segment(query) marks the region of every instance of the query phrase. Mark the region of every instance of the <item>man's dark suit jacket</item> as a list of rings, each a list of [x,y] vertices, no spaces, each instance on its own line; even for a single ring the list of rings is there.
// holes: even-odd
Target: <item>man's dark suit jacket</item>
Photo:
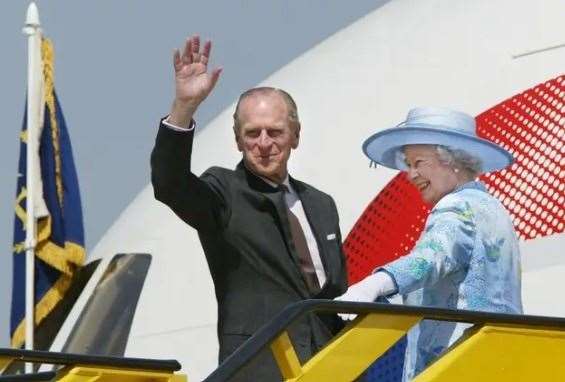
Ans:
[[[318,245],[320,255],[328,280],[317,295],[312,295],[308,290],[298,264],[298,257],[292,240],[283,193],[250,172],[240,163],[235,170],[213,167],[198,177],[190,171],[193,132],[176,132],[161,124],[151,158],[153,187],[156,198],[166,204],[184,221],[198,231],[214,283],[218,307],[219,358],[220,362],[233,352],[248,338],[289,304],[308,298],[332,298],[345,292],[347,285],[346,266],[341,244],[341,237],[335,203],[330,196],[304,183],[291,178],[290,182],[298,194]],[[341,328],[336,316],[313,315],[289,328],[289,333],[299,356],[303,360],[307,359]],[[268,349],[255,362],[240,373],[234,380],[257,381],[273,381],[282,379]]]

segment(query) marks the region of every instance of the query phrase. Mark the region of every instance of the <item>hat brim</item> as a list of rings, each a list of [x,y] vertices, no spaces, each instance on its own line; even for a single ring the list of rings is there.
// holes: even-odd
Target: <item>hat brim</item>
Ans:
[[[406,166],[397,159],[401,157],[397,153],[406,145],[422,144],[441,145],[456,149],[460,149],[480,159],[482,163],[482,172],[489,172],[499,170],[508,166],[513,162],[513,156],[507,151],[494,143],[484,139],[453,131],[442,130],[424,125],[405,125],[384,130],[377,133],[368,138],[363,144],[363,152],[373,161],[387,167],[399,170],[405,170]]]

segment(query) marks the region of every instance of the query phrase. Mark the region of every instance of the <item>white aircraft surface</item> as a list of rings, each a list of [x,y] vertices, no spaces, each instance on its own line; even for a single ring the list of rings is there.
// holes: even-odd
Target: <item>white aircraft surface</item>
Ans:
[[[476,115],[527,89],[563,74],[565,59],[565,5],[562,0],[527,1],[523,0],[393,0],[314,47],[265,80],[262,84],[286,89],[296,98],[303,127],[300,147],[291,156],[290,173],[334,196],[340,213],[342,234],[344,238],[369,203],[397,173],[380,167],[374,170],[361,150],[361,144],[369,135],[400,122],[410,107],[430,105],[450,107]],[[181,221],[165,206],[154,200],[152,186],[148,185],[132,202],[89,255],[91,261],[101,260],[51,346],[52,351],[96,352],[97,348],[85,339],[77,339],[77,327],[86,324],[89,340],[114,341],[101,325],[118,327],[133,317],[128,335],[123,338],[126,356],[153,358],[173,358],[179,360],[191,380],[201,380],[217,366],[216,305],[212,282],[196,232]],[[555,233],[544,238],[522,242],[523,266],[523,294],[526,313],[565,317],[565,304],[561,303],[565,282],[564,235]],[[233,168],[239,160],[231,127],[233,104],[207,126],[200,126],[193,149],[193,171],[198,174],[213,165]],[[146,253],[151,255],[151,264],[141,263],[141,284],[130,292],[140,298],[129,308],[119,297],[121,285],[113,278],[129,260],[112,261],[117,253]],[[97,313],[86,314],[84,309],[98,304],[92,298],[97,292],[116,303],[98,307]]]

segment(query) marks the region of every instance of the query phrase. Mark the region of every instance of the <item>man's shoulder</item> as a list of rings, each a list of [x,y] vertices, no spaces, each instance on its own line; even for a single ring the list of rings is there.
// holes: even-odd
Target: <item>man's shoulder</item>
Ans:
[[[232,169],[227,168],[218,166],[212,166],[205,171],[201,174],[200,178],[205,181],[211,181],[215,183],[220,183],[227,187],[231,184],[240,180],[243,176],[238,168]]]
[[[202,174],[203,176],[207,174],[219,177],[228,177],[233,176],[235,172],[234,170],[218,166],[213,166],[209,168]]]
[[[333,198],[327,193],[305,182],[292,178],[293,185],[296,187],[301,188],[306,191],[310,193],[314,196],[318,197],[322,199],[330,201],[334,204]]]

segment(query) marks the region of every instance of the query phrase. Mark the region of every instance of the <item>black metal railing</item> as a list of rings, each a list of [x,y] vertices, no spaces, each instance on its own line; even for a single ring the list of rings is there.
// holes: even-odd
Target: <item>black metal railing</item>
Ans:
[[[163,360],[136,358],[117,357],[97,355],[91,355],[28,350],[12,349],[4,349],[0,348],[0,357],[12,359],[12,362],[27,362],[41,364],[48,364],[68,366],[76,365],[87,366],[101,366],[117,368],[124,368],[138,370],[146,370],[172,372],[180,370],[181,366],[179,362],[175,360]],[[9,375],[0,377],[0,382],[23,380],[32,380],[31,378],[40,378],[34,380],[41,381],[50,379],[41,379],[46,377],[47,373],[37,373],[33,374]]]
[[[52,371],[47,372],[31,373],[28,374],[16,375],[0,376],[0,382],[14,382],[23,381],[27,382],[46,381],[52,381],[56,377],[56,373]]]

